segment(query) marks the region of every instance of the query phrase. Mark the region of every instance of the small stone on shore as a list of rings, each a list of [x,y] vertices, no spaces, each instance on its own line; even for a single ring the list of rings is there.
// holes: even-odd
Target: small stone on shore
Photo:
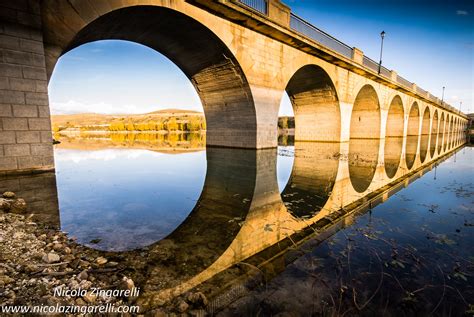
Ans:
[[[14,199],[16,195],[14,194],[16,193],[9,191],[7,191],[3,193],[3,197],[9,199]]]
[[[105,258],[103,257],[99,257],[96,259],[96,263],[99,265],[103,265],[107,263],[109,261]]]
[[[93,291],[89,291],[83,296],[82,297],[87,303],[91,304],[95,302],[97,298],[98,297],[91,292]]]
[[[42,259],[44,262],[49,264],[59,262],[60,260],[60,256],[55,253],[49,252],[51,253],[45,254],[42,258]]]

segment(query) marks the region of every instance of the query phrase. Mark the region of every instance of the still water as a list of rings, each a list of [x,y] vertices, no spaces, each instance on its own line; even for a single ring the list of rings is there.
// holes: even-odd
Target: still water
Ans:
[[[338,213],[350,197],[347,187],[353,185],[356,195],[378,181],[377,170],[385,168],[376,166],[378,152],[367,145],[350,144],[352,155],[339,155],[339,144],[301,144],[294,146],[280,146],[278,150],[258,151],[204,148],[182,144],[170,147],[123,144],[91,139],[85,140],[65,140],[55,148],[61,229],[76,237],[78,242],[96,249],[116,252],[121,251],[150,264],[142,279],[148,281],[144,288],[154,301],[169,299],[197,286],[215,301],[210,310],[223,315],[274,315],[285,312],[300,316],[325,314],[368,315],[410,315],[416,312],[457,315],[473,310],[474,242],[474,183],[472,179],[474,152],[472,147],[465,147],[445,160],[394,186],[370,205],[345,215]],[[337,179],[338,171],[347,159],[349,179]],[[417,156],[407,150],[407,163],[413,165]],[[170,280],[157,282],[166,270]],[[389,161],[390,174],[395,175],[393,159]],[[170,255],[177,267],[169,264]],[[186,269],[177,266],[186,263]]]

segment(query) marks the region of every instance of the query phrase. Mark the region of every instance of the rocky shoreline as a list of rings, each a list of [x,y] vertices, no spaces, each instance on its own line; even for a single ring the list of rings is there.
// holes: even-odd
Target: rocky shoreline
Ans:
[[[33,306],[42,305],[48,306],[65,305],[101,305],[110,304],[118,306],[134,304],[135,297],[96,296],[93,288],[102,289],[109,289],[113,288],[125,290],[135,287],[133,280],[124,275],[120,274],[121,268],[118,262],[109,261],[105,258],[95,254],[95,250],[85,248],[75,243],[73,239],[69,239],[66,234],[55,229],[46,227],[34,222],[27,216],[19,214],[26,209],[26,203],[21,199],[16,199],[13,193],[7,191],[0,200],[0,305],[4,306],[15,305]],[[56,288],[60,290],[82,290],[82,296],[53,296]]]
[[[39,223],[34,222],[31,216],[25,214],[26,202],[11,192],[6,192],[0,200],[0,307],[5,306],[102,306],[106,305],[121,306],[137,306],[137,292],[141,289],[135,285],[134,269],[128,267],[127,262],[119,253],[104,257],[104,252],[85,247],[76,243],[74,238],[68,237],[66,233]],[[193,309],[193,301],[199,301],[201,306],[208,300],[200,293],[189,293],[185,297],[177,299],[165,307],[149,311],[141,316],[195,315]],[[103,316],[134,316],[137,314],[114,314],[108,313]],[[83,316],[102,316],[102,314],[83,314]],[[24,316],[19,313],[7,316]],[[105,290],[98,295],[97,290]],[[204,311],[200,310],[201,317]],[[66,314],[57,314],[58,317]],[[145,311],[140,307],[140,312]]]

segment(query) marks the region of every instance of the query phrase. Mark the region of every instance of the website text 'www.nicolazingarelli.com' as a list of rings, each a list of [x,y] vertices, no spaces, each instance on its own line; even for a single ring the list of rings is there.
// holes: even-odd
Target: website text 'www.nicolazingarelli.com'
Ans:
[[[57,313],[72,314],[84,314],[88,313],[90,314],[105,313],[103,314],[112,313],[139,313],[139,306],[134,306],[122,305],[116,306],[111,304],[97,305],[65,305],[57,304],[55,305],[36,305],[32,306],[12,305],[0,306],[0,311],[2,316],[5,314],[23,314],[34,313],[53,314]]]

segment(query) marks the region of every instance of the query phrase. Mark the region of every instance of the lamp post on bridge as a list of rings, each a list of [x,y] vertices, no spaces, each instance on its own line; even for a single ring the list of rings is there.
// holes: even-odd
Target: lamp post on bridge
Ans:
[[[443,86],[442,89],[442,96],[441,103],[445,102],[444,101],[444,98],[445,86]]]
[[[385,33],[385,31],[383,31],[380,33],[381,39],[381,43],[380,58],[378,70],[378,74],[382,73],[381,72],[382,58],[383,48],[383,44]]]

